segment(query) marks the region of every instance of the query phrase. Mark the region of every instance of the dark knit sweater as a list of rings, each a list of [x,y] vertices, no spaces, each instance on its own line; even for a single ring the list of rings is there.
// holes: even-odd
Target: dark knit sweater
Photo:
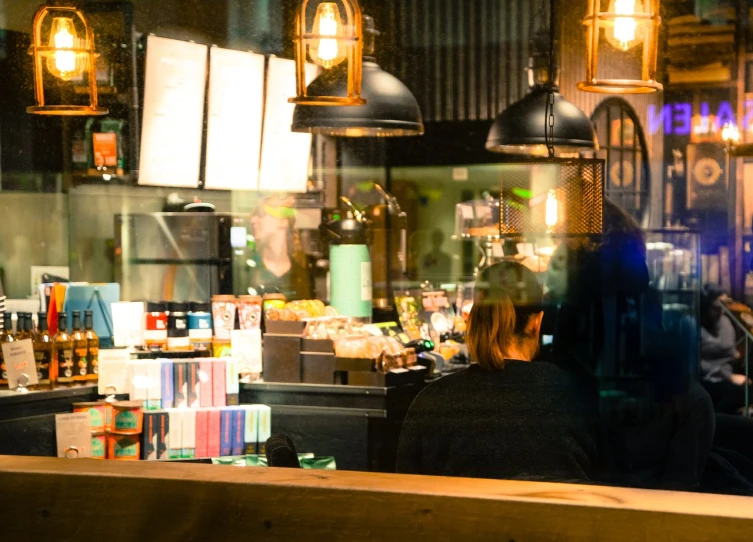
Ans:
[[[397,470],[401,473],[485,478],[560,481],[587,481],[597,461],[597,440],[591,416],[574,387],[567,373],[549,363],[508,361],[502,371],[488,372],[476,364],[459,373],[445,377],[427,387],[411,405],[400,437]]]

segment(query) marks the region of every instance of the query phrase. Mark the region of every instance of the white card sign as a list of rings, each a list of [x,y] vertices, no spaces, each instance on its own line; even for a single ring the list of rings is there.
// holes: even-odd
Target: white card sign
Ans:
[[[257,190],[258,186],[264,106],[265,62],[264,55],[212,47],[210,51],[210,62],[205,180],[205,188],[225,190]]]
[[[2,349],[5,366],[5,371],[7,374],[9,389],[18,389],[20,380],[24,387],[38,383],[38,376],[34,354],[32,341],[29,339],[26,340],[4,343]]]
[[[141,139],[141,148],[138,183],[142,185],[196,188],[199,181],[202,143],[208,46],[152,36],[148,36],[147,44],[143,121]]]
[[[232,334],[231,344],[233,356],[238,365],[239,371],[242,374],[246,372],[261,374],[262,370],[262,343],[261,330],[256,329],[250,330],[234,330]]]
[[[99,358],[98,391],[99,395],[127,394],[129,389],[128,382],[128,363],[131,355],[127,349],[99,349]]]
[[[270,192],[305,192],[307,187],[309,162],[311,153],[312,135],[307,133],[296,133],[291,131],[295,105],[288,102],[289,98],[296,95],[296,69],[294,60],[281,59],[273,56],[269,60],[267,74],[266,99],[259,190]],[[306,64],[307,85],[318,75],[318,67],[313,64]]]
[[[57,450],[57,457],[62,458],[92,458],[92,441],[90,428],[91,426],[90,415],[87,411],[82,413],[64,414],[56,414],[55,417]]]

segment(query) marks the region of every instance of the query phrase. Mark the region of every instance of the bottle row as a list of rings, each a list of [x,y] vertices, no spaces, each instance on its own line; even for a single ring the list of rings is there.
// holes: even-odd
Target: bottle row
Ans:
[[[93,329],[93,314],[91,310],[85,310],[82,326],[81,311],[72,311],[72,328],[68,328],[68,315],[64,312],[57,313],[57,331],[51,335],[47,313],[37,313],[37,327],[33,325],[32,313],[17,313],[17,325],[14,333],[12,322],[12,314],[7,312],[3,314],[3,327],[0,336],[0,389],[9,385],[2,345],[26,340],[31,341],[33,349],[38,380],[37,389],[50,389],[57,386],[69,386],[77,383],[96,382],[98,378],[99,339]]]

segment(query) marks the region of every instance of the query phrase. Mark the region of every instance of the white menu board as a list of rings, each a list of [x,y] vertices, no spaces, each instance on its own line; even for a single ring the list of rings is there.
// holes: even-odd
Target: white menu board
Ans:
[[[264,55],[212,47],[210,53],[207,142],[206,151],[205,189],[233,190],[237,189],[256,190],[258,186],[264,106],[265,60]]]
[[[200,175],[208,46],[157,37],[149,35],[147,44],[144,104],[139,172],[139,185],[179,187],[197,187]]]
[[[269,60],[267,75],[266,101],[259,186],[260,191],[279,192],[306,192],[312,138],[312,134],[291,132],[291,127],[295,105],[288,102],[289,98],[296,95],[295,61],[283,59],[272,56]],[[306,64],[307,85],[318,75],[318,67],[313,64]]]

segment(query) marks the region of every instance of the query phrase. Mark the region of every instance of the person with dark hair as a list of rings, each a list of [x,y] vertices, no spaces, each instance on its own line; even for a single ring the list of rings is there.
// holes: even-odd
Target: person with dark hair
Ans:
[[[531,361],[537,352],[542,315],[543,289],[532,272],[520,264],[504,262],[492,266],[483,271],[476,283],[473,305],[468,323],[467,342],[473,364],[467,369],[430,384],[411,404],[400,438],[397,462],[397,472],[415,474],[510,479],[588,482],[597,461],[595,427],[587,408],[581,401],[568,374],[549,363]]]
[[[742,358],[737,348],[736,335],[732,322],[723,312],[721,302],[725,292],[715,285],[707,284],[702,291],[701,300],[701,364],[703,385],[712,397],[716,411],[727,414],[735,414],[745,407],[745,393],[746,379],[744,375],[735,373],[734,364]],[[753,398],[753,388],[750,392]]]

